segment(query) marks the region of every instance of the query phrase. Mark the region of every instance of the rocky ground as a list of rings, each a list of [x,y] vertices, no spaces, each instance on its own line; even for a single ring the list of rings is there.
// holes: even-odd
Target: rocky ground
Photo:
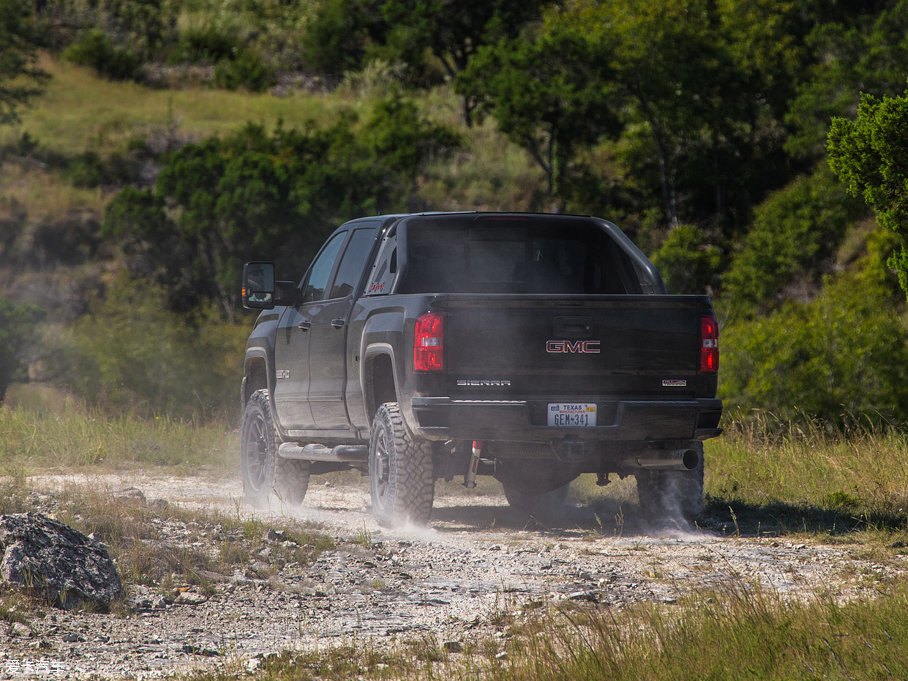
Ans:
[[[731,528],[707,521],[707,529],[651,529],[634,519],[634,505],[605,501],[592,508],[570,507],[554,519],[541,523],[508,509],[503,496],[438,495],[430,528],[380,529],[370,517],[367,487],[358,483],[327,484],[315,479],[303,507],[293,511],[279,506],[258,515],[266,528],[279,526],[288,515],[313,524],[335,538],[336,548],[324,551],[312,565],[289,562],[275,570],[269,557],[289,541],[283,532],[265,529],[260,556],[229,574],[207,574],[205,587],[175,584],[167,590],[127,583],[127,606],[106,614],[42,608],[12,625],[0,620],[0,678],[47,677],[151,678],[216,664],[234,664],[252,669],[269,653],[289,649],[309,649],[354,642],[386,647],[429,637],[453,652],[480,640],[505,641],[505,615],[532,605],[566,599],[593,601],[614,607],[641,600],[670,603],[689,590],[744,580],[799,598],[827,590],[842,598],[856,597],[879,580],[908,572],[908,555],[877,559],[856,545],[826,545],[774,537],[738,538]],[[135,487],[151,505],[159,498],[173,504],[250,516],[254,512],[243,504],[241,486],[237,480],[178,479],[146,475],[31,478],[33,489],[83,485],[94,490]],[[208,550],[229,538],[216,531],[193,535],[193,550]],[[168,519],[161,530],[176,541],[188,534],[184,522]]]

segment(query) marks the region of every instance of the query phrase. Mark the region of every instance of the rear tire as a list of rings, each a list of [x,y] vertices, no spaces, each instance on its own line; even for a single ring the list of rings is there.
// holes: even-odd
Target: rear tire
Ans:
[[[282,458],[277,455],[277,442],[269,390],[261,389],[251,395],[245,407],[241,432],[241,469],[246,501],[256,508],[265,508],[268,504],[269,496],[273,491],[283,503],[297,505],[303,501],[308,487],[310,462]]]
[[[424,525],[430,517],[434,496],[434,474],[431,448],[428,443],[418,440],[406,429],[398,403],[385,403],[379,407],[373,420],[369,450],[369,475],[373,514],[381,525],[391,527],[411,522]]]
[[[666,471],[652,470],[639,471],[636,475],[639,503],[644,519],[651,524],[665,524],[679,521],[685,524],[693,523],[703,512],[703,466],[702,445],[700,445],[700,462],[694,469],[682,471],[670,470]]]

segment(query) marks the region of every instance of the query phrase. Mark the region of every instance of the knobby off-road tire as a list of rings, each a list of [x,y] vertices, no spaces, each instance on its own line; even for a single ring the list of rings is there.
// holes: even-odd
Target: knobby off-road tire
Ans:
[[[704,506],[703,501],[703,464],[702,445],[699,446],[700,462],[697,467],[688,471],[665,471],[649,470],[636,473],[638,496],[643,517],[651,525],[691,524],[702,514]]]
[[[423,524],[427,522],[431,513],[434,495],[434,476],[431,447],[428,443],[415,438],[407,429],[397,403],[385,403],[379,407],[373,420],[369,448],[369,475],[373,514],[382,526],[397,526],[408,522]]]
[[[303,501],[308,487],[310,474],[310,462],[306,461],[280,458],[277,454],[277,441],[269,391],[262,389],[254,392],[245,407],[241,432],[241,466],[245,495],[248,502],[258,508],[266,507],[272,490],[282,504],[297,505]]]

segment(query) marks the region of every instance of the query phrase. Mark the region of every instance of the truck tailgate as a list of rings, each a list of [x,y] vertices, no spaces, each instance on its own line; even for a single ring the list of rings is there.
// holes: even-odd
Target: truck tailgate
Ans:
[[[715,394],[715,375],[700,376],[700,317],[713,311],[706,296],[622,295],[599,295],[593,296],[453,294],[438,296],[431,307],[445,314],[445,372],[450,396],[512,399],[539,396],[577,400],[585,396],[672,399]]]

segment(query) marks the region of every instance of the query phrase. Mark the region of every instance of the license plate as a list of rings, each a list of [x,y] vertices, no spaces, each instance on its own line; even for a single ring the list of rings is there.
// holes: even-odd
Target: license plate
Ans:
[[[597,411],[596,404],[586,403],[553,403],[548,405],[548,426],[553,427],[595,427]]]

